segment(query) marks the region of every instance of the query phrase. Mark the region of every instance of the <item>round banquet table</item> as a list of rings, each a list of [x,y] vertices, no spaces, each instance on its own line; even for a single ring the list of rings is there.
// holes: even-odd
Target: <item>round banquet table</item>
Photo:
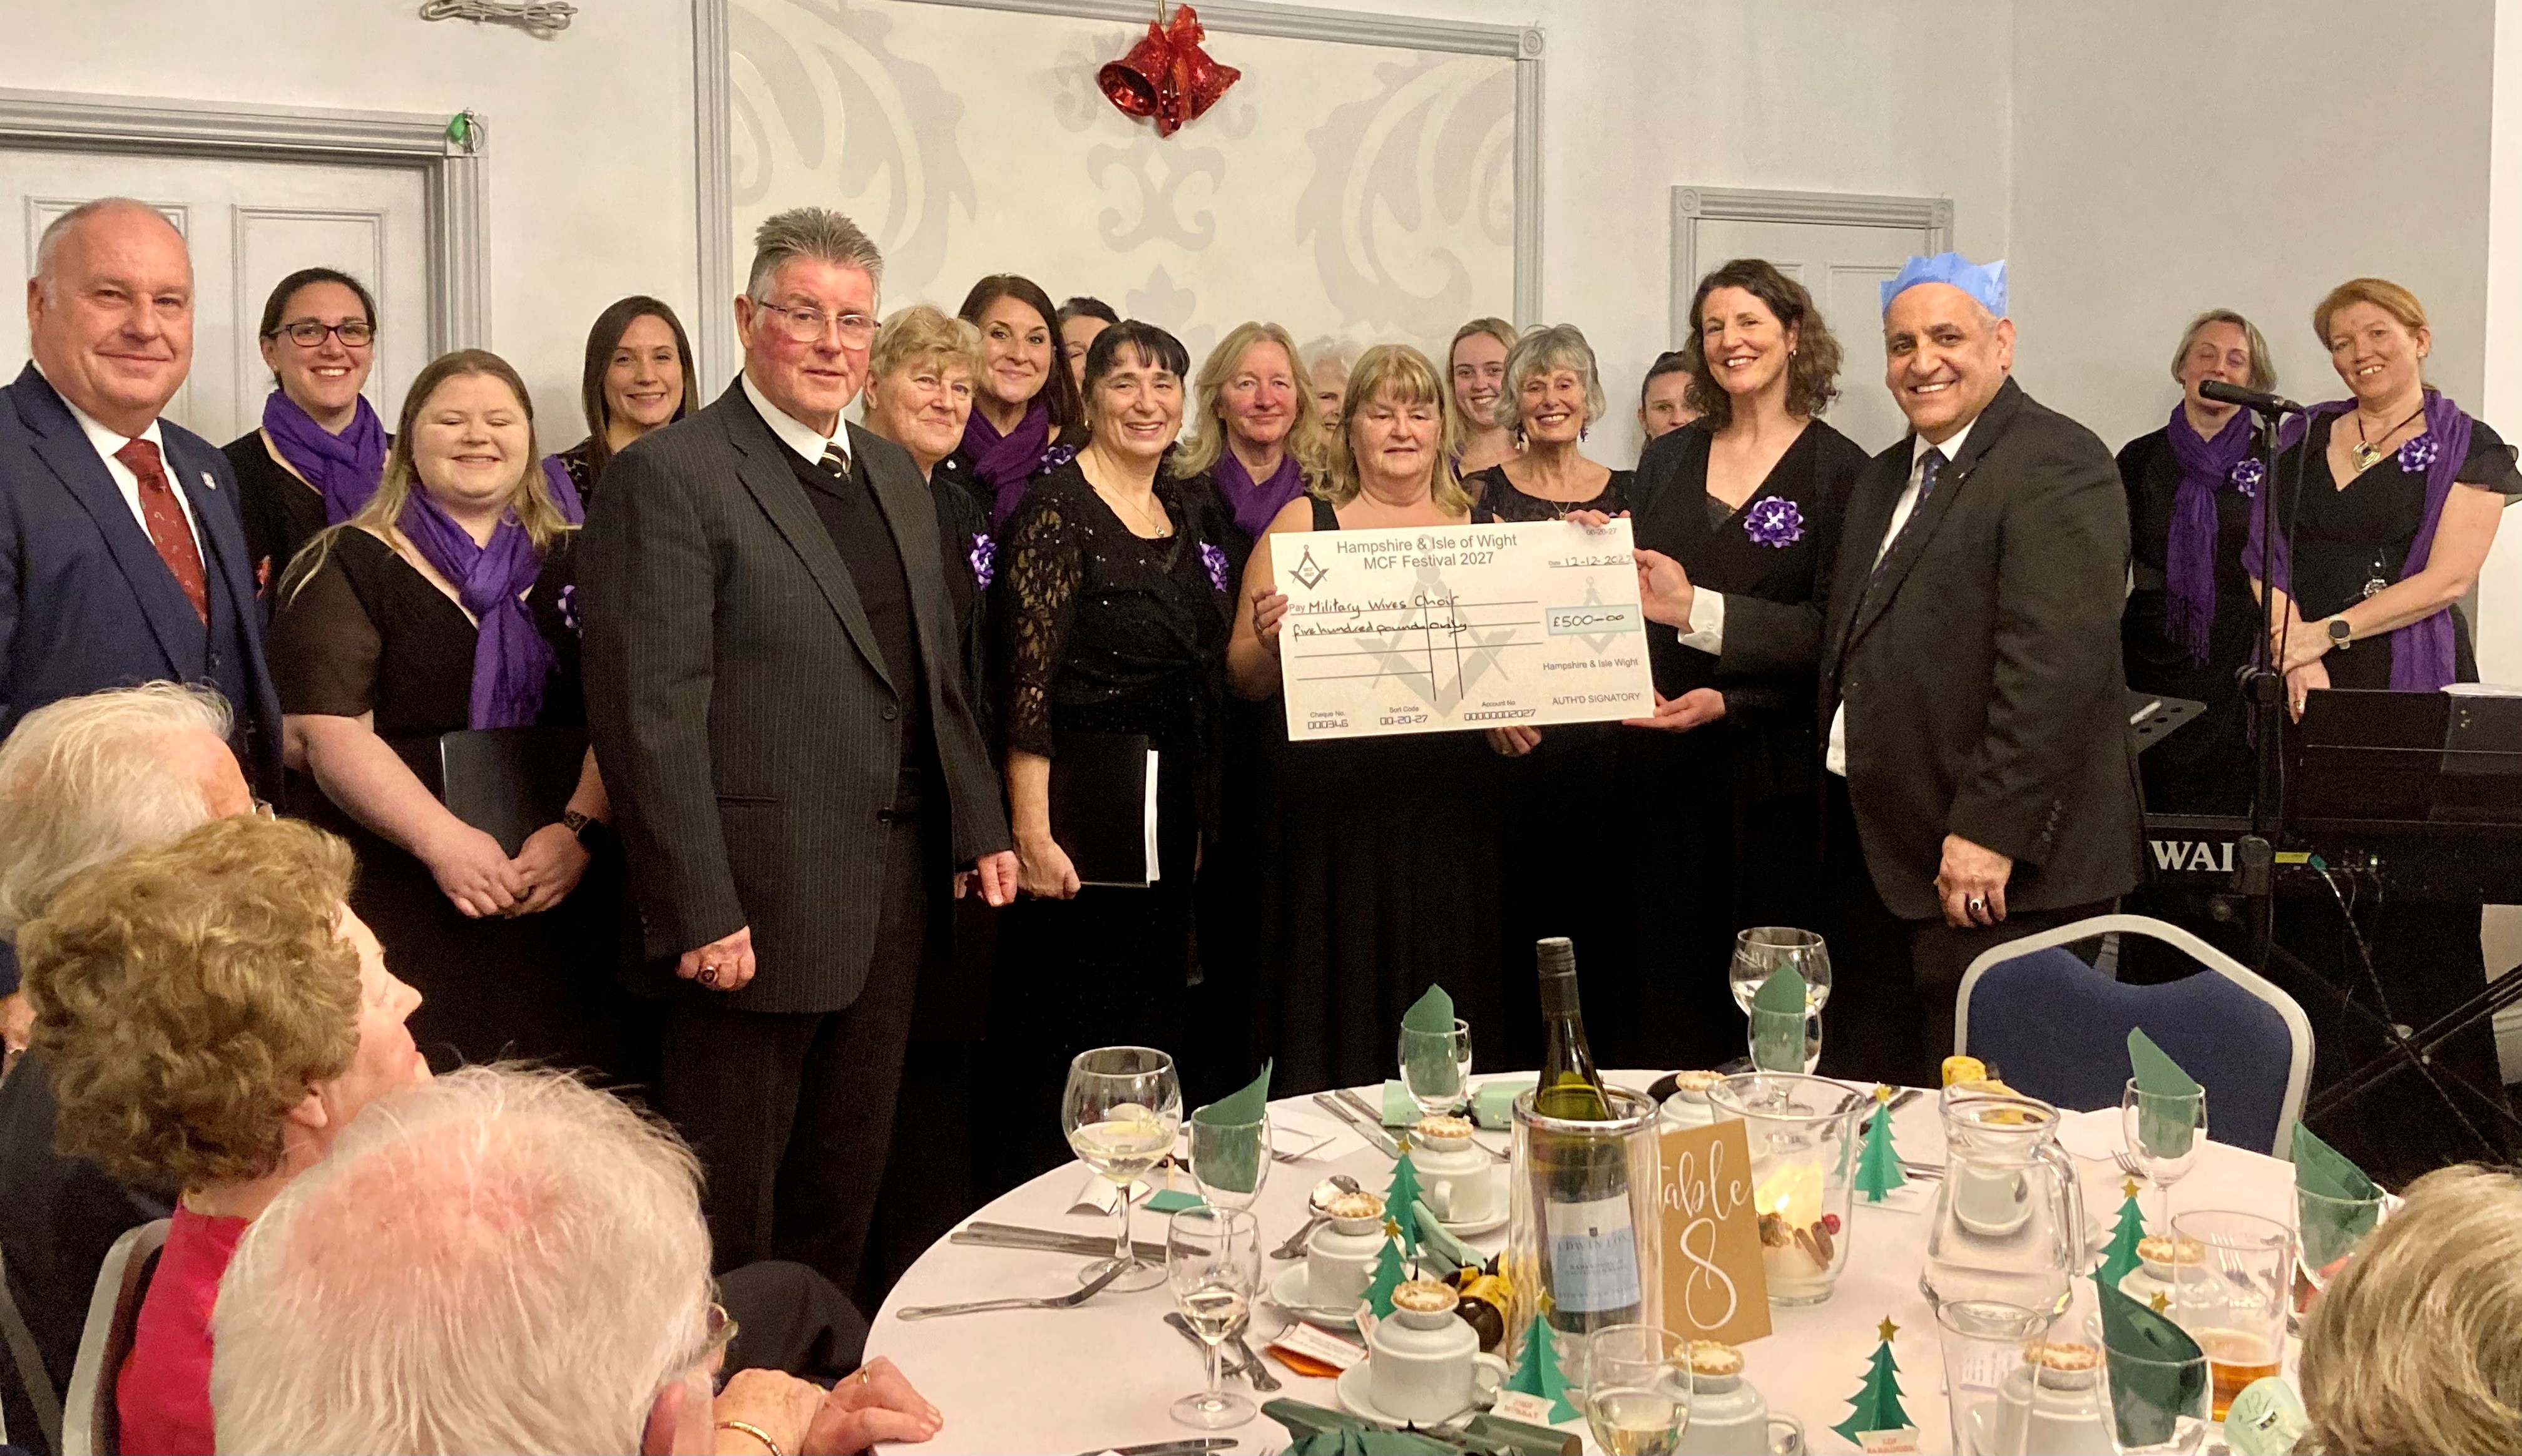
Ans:
[[[989,1312],[904,1323],[899,1308],[1010,1296],[1051,1296],[1074,1291],[1084,1255],[961,1245],[940,1241],[909,1269],[873,1320],[865,1354],[890,1357],[946,1418],[931,1442],[884,1448],[903,1453],[1071,1453],[1216,1434],[1235,1439],[1234,1456],[1284,1449],[1287,1433],[1266,1415],[1227,1432],[1198,1432],[1171,1421],[1167,1407],[1204,1383],[1203,1355],[1161,1318],[1175,1307],[1168,1288],[1098,1295],[1078,1308]],[[1905,1407],[1925,1452],[1953,1451],[1936,1321],[1918,1286],[1932,1205],[1905,1212],[1857,1200],[1852,1248],[1833,1296],[1816,1307],[1773,1308],[1773,1334],[1745,1346],[1746,1375],[1776,1412],[1800,1418],[1811,1452],[1855,1451],[1834,1431],[1863,1380],[1884,1317],[1899,1327],[1893,1343]],[[2217,1208],[2255,1212],[2294,1225],[2293,1167],[2264,1154],[2213,1142],[2173,1191],[2174,1211]],[[1336,1171],[1377,1192],[1386,1186],[1392,1162],[1345,1128],[1330,1146],[1299,1161],[1275,1163],[1254,1209],[1272,1248],[1303,1222],[1310,1188]],[[1074,1161],[1010,1191],[972,1216],[976,1219],[1110,1239],[1111,1215],[1069,1211],[1091,1174]],[[1945,1148],[1936,1097],[1919,1097],[1895,1113],[1892,1136],[1904,1158],[1940,1164]],[[2075,1157],[2088,1217],[2108,1229],[2126,1177],[2113,1161]],[[1338,1410],[1333,1381],[1300,1377],[1263,1351],[1264,1365],[1284,1384],[1277,1394]],[[1289,1322],[1275,1303],[1258,1300],[1248,1338],[1257,1352]],[[1133,1239],[1162,1245],[1166,1217],[1138,1208],[1132,1215]],[[1273,1104],[1315,1124],[1331,1122],[1307,1097]],[[1610,1083],[1644,1092],[1656,1073],[1610,1072]],[[1507,1236],[1504,1228],[1468,1242],[1485,1255],[1498,1251]],[[1292,1265],[1265,1259],[1265,1281]],[[1478,1141],[1502,1148],[1505,1134],[1483,1131]],[[2150,1217],[2159,1217],[2158,1194],[2142,1195]],[[1377,1106],[1381,1088],[1359,1089]],[[1228,1387],[1251,1394],[1238,1377]]]

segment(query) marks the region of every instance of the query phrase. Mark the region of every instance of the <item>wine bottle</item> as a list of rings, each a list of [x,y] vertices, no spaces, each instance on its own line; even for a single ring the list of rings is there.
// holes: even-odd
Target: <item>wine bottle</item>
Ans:
[[[1625,1151],[1615,1137],[1586,1137],[1582,1124],[1613,1121],[1611,1106],[1586,1042],[1576,984],[1572,943],[1563,936],[1539,940],[1536,951],[1547,1042],[1533,1104],[1542,1117],[1572,1126],[1560,1131],[1536,1127],[1531,1173],[1537,1202],[1551,1324],[1561,1331],[1581,1333],[1637,1320],[1643,1312],[1642,1279]]]

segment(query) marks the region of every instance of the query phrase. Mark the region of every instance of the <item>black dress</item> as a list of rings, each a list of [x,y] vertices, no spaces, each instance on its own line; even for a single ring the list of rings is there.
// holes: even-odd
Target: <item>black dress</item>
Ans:
[[[2398,450],[2340,488],[2326,456],[2335,416],[2321,416],[2278,463],[2275,526],[2293,525],[2290,576],[2301,618],[2313,623],[2363,598],[2369,581],[2396,581],[2423,519],[2425,473],[2404,469]],[[2356,909],[2391,1019],[2420,1028],[2452,1010],[2486,985],[2479,909],[2384,896]],[[2317,1101],[2326,1079],[2365,1065],[2385,1052],[2366,1018],[2344,1009],[2333,987],[2350,987],[2368,1009],[2375,995],[2334,900],[2281,899],[2276,922],[2279,943],[2301,956],[2322,978],[2306,984],[2277,964],[2268,973],[2306,1007],[2319,1053],[2312,1100]],[[2450,1161],[2485,1156],[2414,1074],[2405,1071],[2312,1124],[2312,1128],[2378,1178],[2394,1185]],[[2334,688],[2388,690],[2393,641],[2387,636],[2361,639],[2322,657]],[[2435,1058],[2479,1089],[2501,1092],[2494,1030],[2483,1021],[2437,1049]],[[2469,455],[2456,477],[2513,496],[2522,493],[2511,452],[2485,422],[2474,422]],[[2467,619],[2454,605],[2455,681],[2477,681],[2476,665]],[[2292,482],[2302,469],[2301,520],[2292,522]],[[2497,1123],[2475,1110],[2470,1115],[2492,1136],[2501,1135]]]
[[[1068,901],[1022,898],[1002,914],[987,1062],[1009,1081],[993,1134],[1014,1162],[1000,1167],[1000,1181],[1009,1184],[1069,1159],[1057,1119],[1068,1062],[1078,1052],[1107,1044],[1177,1048],[1193,953],[1193,891],[1203,840],[1215,822],[1218,728],[1235,585],[1225,550],[1232,519],[1205,482],[1158,476],[1154,489],[1175,530],[1160,540],[1138,537],[1069,461],[1037,476],[1000,533],[993,608],[999,637],[1000,727],[1009,749],[1056,760],[1056,735],[1078,731],[1144,734],[1158,757],[1158,879],[1148,887],[1087,886]]]
[[[239,509],[258,589],[267,595],[306,540],[326,526],[326,503],[321,493],[275,460],[258,428],[221,447],[237,483]]]
[[[1604,880],[1602,846],[1623,831],[1620,804],[1604,790],[1622,730],[1611,722],[1547,726],[1535,750],[1494,766],[1499,786],[1504,875],[1500,890],[1501,983],[1506,1002],[1500,1034],[1491,1044],[1499,1065],[1536,1066],[1543,1050],[1533,944],[1547,936],[1567,936],[1574,944],[1587,1006],[1589,1043],[1604,1065],[1646,1065],[1630,1058],[1642,1042],[1630,1017],[1607,1014],[1634,980],[1634,937],[1629,904]],[[1604,489],[1589,500],[1563,502],[1529,494],[1515,487],[1503,463],[1474,476],[1482,508],[1501,522],[1550,522],[1581,508],[1617,516],[1630,508],[1631,470],[1612,470]]]
[[[576,490],[584,506],[591,506],[593,493],[599,473],[593,459],[593,441],[591,436],[558,452],[552,457],[559,461]]]
[[[1430,983],[1442,982],[1472,1031],[1475,1059],[1481,1067],[1509,1067],[1500,919],[1502,762],[1476,731],[1288,743],[1283,711],[1265,760],[1255,944],[1255,1051],[1278,1057],[1273,1084],[1282,1096],[1382,1081],[1396,1074],[1400,1016]],[[1311,500],[1316,531],[1341,529],[1331,504]],[[1475,506],[1473,523],[1491,519]]]
[[[331,801],[309,775],[291,775],[290,811],[349,839],[360,863],[350,906],[377,935],[396,973],[425,997],[410,1022],[414,1037],[438,1068],[515,1056],[609,1072],[618,1048],[613,969],[602,950],[614,943],[618,878],[593,865],[577,890],[554,909],[530,917],[471,919],[453,908],[422,861],[362,825]],[[373,712],[373,729],[434,793],[442,792],[436,738],[467,728],[477,630],[465,611],[380,540],[348,528],[337,535],[322,566],[279,606],[272,629],[271,666],[285,714],[353,717]],[[557,657],[538,722],[583,728],[585,719],[576,669],[575,591],[567,591],[570,537],[564,537],[530,594],[529,605]]]
[[[1651,624],[1647,630],[1658,692],[1669,699],[1702,687],[1721,690],[1727,711],[1719,722],[1686,732],[1626,728],[1619,733],[1615,803],[1653,808],[1629,816],[1618,844],[1619,891],[1632,906],[1634,957],[1618,1006],[1637,1036],[1630,1065],[1709,1067],[1744,1055],[1747,1028],[1726,982],[1735,932],[1757,923],[1814,926],[1820,755],[1810,679],[1719,679],[1717,657],[1682,645],[1675,630]],[[1630,490],[1636,541],[1676,559],[1697,587],[1787,604],[1811,600],[1817,570],[1834,553],[1849,492],[1867,457],[1862,448],[1819,419],[1809,422],[1740,509],[1730,509],[1705,490],[1713,431],[1695,421],[1649,444]]]
[[[2255,795],[2254,757],[2247,730],[2247,708],[2237,675],[2250,661],[2261,634],[2262,610],[2240,562],[2257,497],[2228,484],[2218,486],[2213,622],[2206,662],[2196,662],[2171,632],[2165,575],[2173,506],[2182,473],[2165,430],[2129,441],[2117,457],[2129,510],[2134,586],[2125,610],[2122,634],[2127,683],[2134,690],[2204,702],[2205,713],[2138,756],[2148,813],[2247,815]]]

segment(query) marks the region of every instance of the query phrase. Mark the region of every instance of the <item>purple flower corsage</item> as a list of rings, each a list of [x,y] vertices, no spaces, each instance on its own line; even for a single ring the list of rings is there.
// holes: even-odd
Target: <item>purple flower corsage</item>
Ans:
[[[1199,541],[1199,553],[1214,589],[1222,593],[1230,589],[1228,557],[1218,546],[1208,541]]]
[[[995,542],[988,534],[974,533],[967,554],[967,561],[977,587],[987,590],[993,583],[995,572]]]
[[[2265,463],[2257,457],[2248,457],[2237,462],[2228,473],[2228,482],[2231,487],[2246,497],[2255,499],[2257,493],[2265,478]]]
[[[2412,475],[2420,475],[2428,471],[2438,458],[2441,446],[2430,432],[2405,442],[2397,451],[2398,462],[2402,470]]]
[[[1074,459],[1077,453],[1076,446],[1065,444],[1053,444],[1047,448],[1033,473],[1038,474],[1064,466]]]
[[[563,623],[574,634],[583,635],[583,625],[578,612],[575,600],[575,582],[562,587],[557,598],[556,604]]]
[[[1753,503],[1745,513],[1745,528],[1751,541],[1775,548],[1782,548],[1798,542],[1803,537],[1803,522],[1799,509],[1793,500],[1769,495]]]

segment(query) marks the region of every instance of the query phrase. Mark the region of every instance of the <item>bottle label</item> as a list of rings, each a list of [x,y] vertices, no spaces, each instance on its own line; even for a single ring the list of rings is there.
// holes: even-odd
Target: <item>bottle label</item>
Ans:
[[[1598,1199],[1548,1203],[1546,1209],[1553,1298],[1558,1308],[1573,1313],[1591,1314],[1627,1308],[1641,1303],[1642,1292],[1629,1201],[1625,1193]]]

